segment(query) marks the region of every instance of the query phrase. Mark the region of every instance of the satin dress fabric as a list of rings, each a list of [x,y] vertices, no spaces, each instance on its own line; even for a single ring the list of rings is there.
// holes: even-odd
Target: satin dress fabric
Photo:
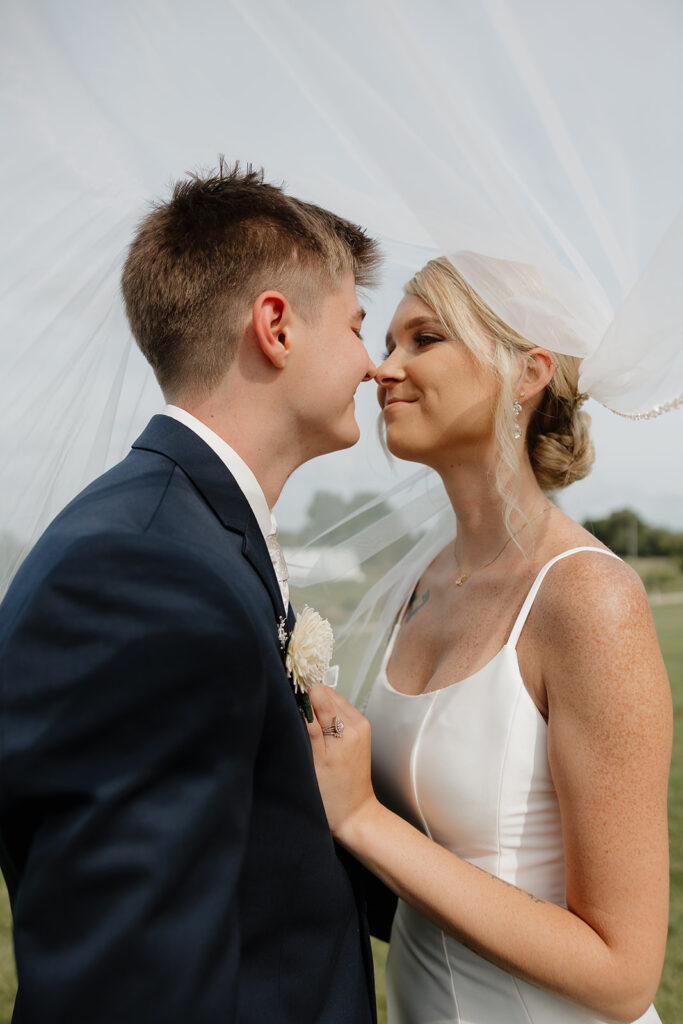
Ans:
[[[560,812],[548,760],[546,723],[524,686],[515,647],[544,576],[559,559],[584,551],[612,554],[597,548],[574,548],[562,553],[542,567],[528,594],[506,644],[487,664],[470,676],[440,689],[409,696],[394,689],[385,672],[399,627],[395,627],[367,705],[373,739],[373,779],[379,799],[443,847],[505,881],[561,906],[565,906],[565,869]],[[445,933],[401,899],[392,926],[387,968],[387,1002],[389,1024],[598,1024],[597,1018],[586,1010],[517,977],[483,958]],[[654,1024],[660,1019],[652,1006],[639,1021]]]

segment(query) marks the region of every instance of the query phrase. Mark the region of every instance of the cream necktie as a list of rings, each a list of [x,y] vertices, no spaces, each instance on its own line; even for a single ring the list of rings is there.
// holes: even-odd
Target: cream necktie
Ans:
[[[278,582],[283,602],[285,612],[287,612],[289,604],[288,570],[283,551],[277,539],[277,535],[273,533],[267,536],[266,542],[269,553]]]

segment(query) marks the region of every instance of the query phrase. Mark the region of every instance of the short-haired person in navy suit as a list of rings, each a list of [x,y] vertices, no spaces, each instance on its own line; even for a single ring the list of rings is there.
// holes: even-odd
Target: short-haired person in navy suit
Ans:
[[[355,444],[354,392],[375,370],[359,334],[363,315],[354,287],[371,285],[380,260],[377,245],[359,227],[264,182],[262,174],[221,164],[216,175],[186,179],[142,221],[124,266],[123,293],[132,333],[153,368],[168,406],[151,421],[126,458],[88,487],[52,523],[21,566],[0,609],[0,861],[11,897],[19,988],[13,1020],[19,1024],[264,1024],[369,1024],[375,1017],[372,965],[357,866],[332,841],[316,781],[307,731],[286,672],[281,634],[294,626],[285,573],[278,562],[271,511],[288,476],[308,459]]]

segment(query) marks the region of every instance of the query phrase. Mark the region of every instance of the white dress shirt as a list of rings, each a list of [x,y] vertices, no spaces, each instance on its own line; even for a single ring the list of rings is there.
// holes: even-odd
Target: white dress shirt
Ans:
[[[267,503],[261,487],[253,472],[240,456],[218,435],[204,423],[185,410],[169,403],[164,410],[164,414],[180,422],[197,434],[218,456],[231,473],[251,508],[266,542],[280,588],[285,611],[288,609],[289,599],[286,563],[277,539],[277,522]]]

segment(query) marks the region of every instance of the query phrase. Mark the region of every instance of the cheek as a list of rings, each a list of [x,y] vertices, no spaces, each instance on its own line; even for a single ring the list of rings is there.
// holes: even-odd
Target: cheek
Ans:
[[[452,413],[448,422],[443,422],[443,438],[447,443],[458,444],[472,444],[478,446],[482,444],[489,444],[495,436],[495,413],[489,396],[480,394],[467,396]]]
[[[345,350],[342,357],[338,348],[335,357],[328,363],[330,374],[330,387],[339,391],[339,401],[349,401],[368,369],[368,358],[364,350],[349,346],[347,340]]]
[[[367,371],[369,364],[369,360],[368,353],[360,340],[357,344],[352,360],[349,361],[353,363],[353,377],[356,381],[362,378]]]
[[[389,416],[386,421],[386,431],[387,443],[391,451],[399,457],[402,453],[437,450],[446,447],[487,442],[495,435],[495,399],[481,388],[471,378],[458,384],[423,385],[419,402],[402,412]]]

